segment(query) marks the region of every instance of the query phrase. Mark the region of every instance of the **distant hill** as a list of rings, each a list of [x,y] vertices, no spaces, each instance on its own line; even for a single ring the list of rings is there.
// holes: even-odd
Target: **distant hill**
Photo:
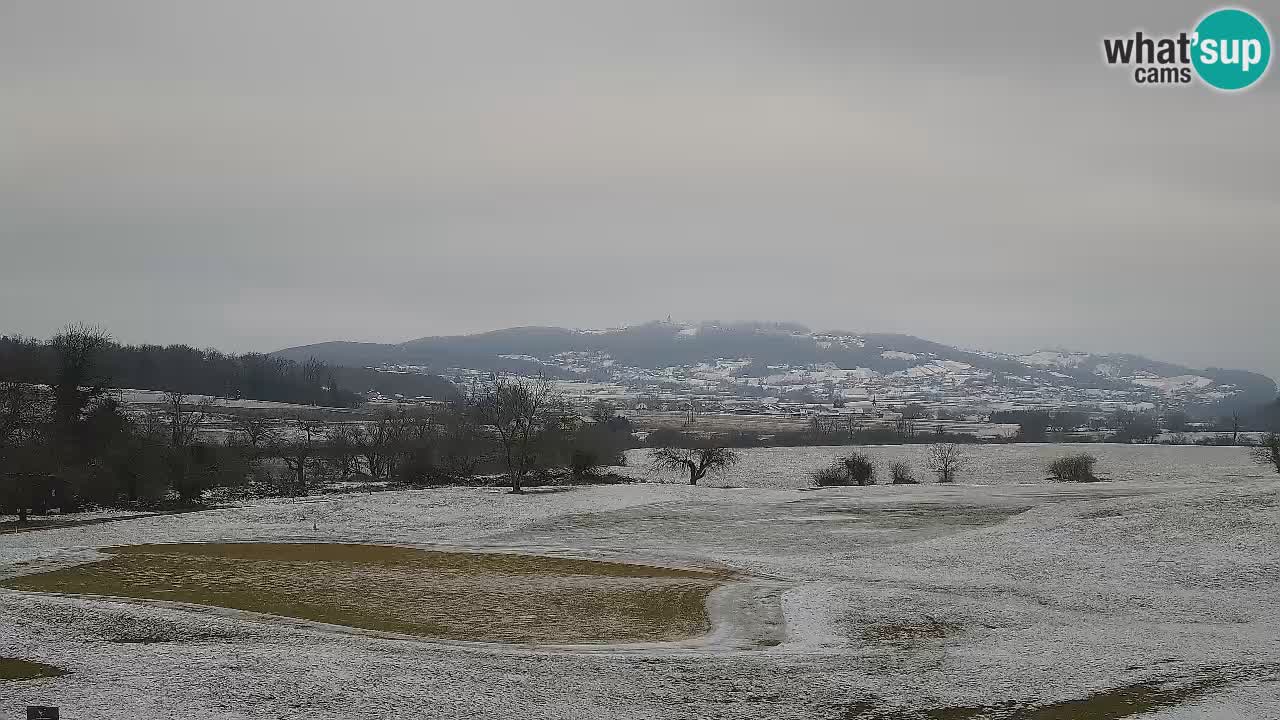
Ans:
[[[329,342],[281,350],[274,355],[301,362],[313,357],[333,365],[376,367],[408,366],[427,372],[444,372],[451,368],[521,373],[542,372],[556,377],[640,384],[664,373],[674,379],[702,374],[701,381],[746,386],[775,383],[830,393],[861,386],[926,394],[978,392],[1031,398],[1038,394],[1063,400],[1149,400],[1158,404],[1212,406],[1225,404],[1256,405],[1274,400],[1277,386],[1271,378],[1252,372],[1216,368],[1196,369],[1133,355],[1043,351],[1022,355],[965,350],[907,335],[813,331],[795,324],[751,323],[732,324],[655,322],[612,330],[576,330],[554,327],[518,327],[471,335],[427,337],[396,344]]]
[[[364,367],[363,362],[353,367],[326,362],[311,363],[311,355],[297,362],[284,357],[251,353],[239,355],[181,345],[126,345],[105,341],[97,355],[98,372],[108,387],[182,392],[187,394],[301,404],[352,406],[361,402],[360,396],[376,392],[386,396],[449,398],[457,395],[456,388],[446,380],[432,374],[382,372]],[[20,337],[0,336],[0,380],[47,384],[54,381],[58,364],[58,353],[49,343]]]

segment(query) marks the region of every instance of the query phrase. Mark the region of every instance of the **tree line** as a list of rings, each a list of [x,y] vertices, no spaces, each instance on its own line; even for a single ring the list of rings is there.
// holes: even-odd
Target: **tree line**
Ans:
[[[107,391],[115,382],[106,369],[112,346],[104,332],[73,326],[51,340],[52,370],[45,383],[0,381],[0,513],[24,516],[54,508],[72,512],[87,505],[108,506],[174,504],[197,505],[211,487],[249,487],[258,492],[293,495],[313,492],[317,480],[362,478],[412,484],[476,481],[480,474],[502,474],[517,493],[532,481],[597,479],[603,466],[625,463],[623,452],[634,444],[630,423],[602,402],[583,418],[545,379],[495,378],[493,382],[438,404],[391,408],[342,423],[303,417],[284,420],[251,410],[227,408],[176,391],[166,393],[160,406],[147,409],[126,408]],[[230,432],[218,436],[209,431],[214,422]]]
[[[337,407],[354,407],[364,400],[359,394],[342,387],[342,380],[351,378],[350,369],[333,368],[315,359],[299,362],[259,353],[228,354],[212,349],[198,349],[185,345],[125,345],[114,342],[105,332],[86,326],[72,326],[48,341],[12,336],[0,336],[0,379],[53,386],[65,370],[69,342],[79,344],[82,351],[92,350],[94,374],[109,378],[115,387],[172,391],[191,394]]]
[[[1264,430],[1274,432],[1280,429],[1280,399],[1246,412],[1237,412],[1195,423],[1186,411],[1172,407],[1160,413],[1148,410],[1117,409],[1103,416],[1073,409],[1047,410],[1019,410],[997,411],[991,414],[990,421],[994,423],[1018,424],[1020,429],[1014,439],[1021,442],[1043,442],[1059,439],[1062,435],[1082,430],[1098,433],[1108,442],[1134,443],[1152,443],[1164,432],[1172,433],[1176,437],[1196,428],[1217,432],[1216,436],[1199,439],[1196,444],[1241,445],[1241,432]]]
[[[608,403],[596,403],[585,418],[555,390],[549,379],[500,377],[444,403],[387,409],[365,419],[334,424],[305,418],[278,423],[258,414],[236,418],[235,430],[225,443],[253,461],[253,471],[259,471],[274,459],[287,468],[286,494],[306,494],[314,477],[344,480],[357,477],[409,485],[473,483],[480,478],[501,475],[515,493],[521,493],[529,482],[586,482],[602,480],[602,467],[625,464],[625,450],[635,445],[631,424]]]

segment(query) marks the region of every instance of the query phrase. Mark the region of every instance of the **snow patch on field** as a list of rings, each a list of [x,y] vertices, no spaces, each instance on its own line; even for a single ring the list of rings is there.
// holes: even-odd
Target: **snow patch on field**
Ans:
[[[270,401],[228,398],[202,395],[184,395],[184,402],[194,406],[203,403],[218,407],[256,409],[281,409],[294,410],[302,408],[315,409],[311,406]],[[160,405],[166,402],[166,392],[157,390],[119,389],[110,391],[120,402],[135,405]]]
[[[771,649],[636,649],[600,652],[554,652],[535,647],[452,645],[385,639],[316,626],[162,605],[0,591],[0,654],[58,665],[73,673],[53,680],[0,685],[0,709],[54,703],[69,717],[342,718],[358,715],[520,718],[749,717],[780,719],[851,716],[857,702],[914,712],[947,707],[1064,701],[1135,682],[1217,671],[1231,681],[1193,706],[1166,709],[1154,717],[1279,717],[1280,701],[1272,681],[1280,664],[1280,626],[1272,611],[1280,602],[1280,489],[1237,448],[1089,446],[1109,482],[1081,486],[1044,483],[1041,463],[1080,446],[1022,445],[972,448],[973,467],[960,484],[804,490],[809,472],[849,447],[748,451],[734,471],[711,482],[755,487],[696,487],[673,483],[551,489],[519,497],[488,489],[454,488],[266,501],[207,512],[0,536],[0,575],[88,558],[96,547],[154,542],[261,540],[324,540],[471,547],[733,569],[783,584],[781,644]],[[905,458],[925,477],[917,447],[869,448],[879,463]],[[921,626],[943,629],[935,634],[909,635]]]

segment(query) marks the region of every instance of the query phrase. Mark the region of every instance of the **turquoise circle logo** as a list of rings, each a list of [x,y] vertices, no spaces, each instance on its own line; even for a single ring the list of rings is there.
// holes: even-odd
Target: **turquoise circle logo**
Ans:
[[[1271,55],[1271,39],[1265,25],[1250,12],[1234,8],[1216,10],[1204,17],[1196,27],[1193,41],[1194,47],[1192,62],[1200,78],[1207,84],[1217,89],[1229,91],[1245,89],[1258,81],[1266,72]]]

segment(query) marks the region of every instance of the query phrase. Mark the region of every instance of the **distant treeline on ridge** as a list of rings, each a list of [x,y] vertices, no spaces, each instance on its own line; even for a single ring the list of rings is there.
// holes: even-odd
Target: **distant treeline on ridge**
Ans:
[[[374,391],[389,395],[449,397],[456,391],[449,382],[437,376],[382,373],[372,369],[331,366],[313,358],[302,362],[260,353],[231,354],[212,349],[199,349],[184,345],[126,345],[110,342],[104,344],[100,360],[104,384],[110,387],[174,391],[182,393],[336,407],[355,407],[365,400],[363,394]],[[50,342],[15,336],[0,336],[0,380],[50,384],[56,373],[59,356]]]

